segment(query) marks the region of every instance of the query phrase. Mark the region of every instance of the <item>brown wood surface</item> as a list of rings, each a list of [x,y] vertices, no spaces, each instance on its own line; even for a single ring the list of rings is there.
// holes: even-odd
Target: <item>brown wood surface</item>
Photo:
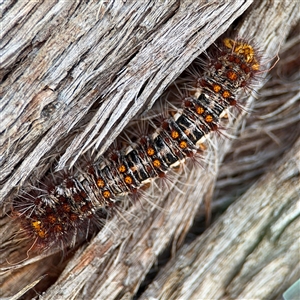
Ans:
[[[16,299],[29,290],[22,298],[39,297],[43,299],[132,299],[142,285],[136,299],[236,299],[277,299],[299,276],[299,194],[299,115],[299,65],[300,53],[299,24],[300,14],[298,1],[248,1],[100,1],[5,1],[2,5],[1,59],[0,146],[0,201],[3,207],[0,222],[1,246],[1,296]],[[204,169],[187,165],[182,174],[172,174],[179,180],[164,192],[154,186],[147,191],[146,197],[116,216],[90,241],[63,255],[55,249],[40,254],[29,251],[28,242],[18,238],[18,221],[10,218],[10,204],[19,189],[25,189],[36,183],[49,168],[61,168],[71,165],[90,148],[95,148],[102,154],[134,116],[150,108],[167,86],[203,51],[228,29],[227,34],[242,37],[255,43],[261,50],[265,69],[269,68],[279,54],[280,60],[267,77],[265,71],[255,89],[266,86],[247,100],[249,112],[243,112],[234,120],[230,118],[224,125],[228,127],[227,134],[234,136],[241,133],[238,139],[213,136],[206,152]],[[202,199],[209,203],[214,194],[211,209],[216,213],[213,224],[198,238],[196,225],[190,233],[192,224],[203,217]],[[166,266],[159,264],[158,255],[170,247],[171,259]],[[239,199],[219,218],[220,212],[240,195]],[[145,277],[156,269],[160,270],[157,278]]]

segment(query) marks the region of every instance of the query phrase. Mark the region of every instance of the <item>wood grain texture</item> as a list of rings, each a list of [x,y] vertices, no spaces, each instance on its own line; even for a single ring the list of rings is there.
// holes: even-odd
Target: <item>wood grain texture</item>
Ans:
[[[66,135],[84,125],[84,130],[73,139],[57,168],[61,168],[70,157],[79,154],[96,143],[101,154],[112,142],[128,122],[140,111],[155,101],[167,85],[177,77],[193,59],[219,36],[239,14],[233,11],[243,12],[250,3],[224,4],[188,1],[179,2],[171,1],[145,2],[139,5],[131,1],[127,3],[119,1],[100,4],[96,1],[87,4],[67,2],[68,4],[46,2],[30,10],[34,19],[43,17],[44,27],[33,30],[35,35],[33,40],[22,43],[25,32],[11,25],[13,31],[5,35],[3,41],[1,73],[6,79],[2,86],[3,97],[1,105],[3,123],[1,141],[3,158],[1,180],[9,178],[1,192],[1,200],[18,184],[23,182],[34,169],[45,154],[51,155],[61,143],[66,144]],[[222,24],[215,19],[222,14]],[[57,11],[61,11],[55,19],[52,15]],[[27,29],[25,13],[23,28]],[[95,103],[97,110],[89,112]],[[20,34],[14,39],[9,38],[15,34]],[[22,161],[21,165],[15,170],[13,169]],[[227,12],[232,6],[232,13]],[[27,55],[27,60],[21,56]],[[13,19],[7,22],[18,21]],[[7,13],[9,19],[9,9]]]
[[[300,176],[300,139],[299,138],[292,151],[279,161],[276,167],[264,176],[255,184],[219,218],[217,222],[201,236],[189,245],[180,250],[167,266],[161,270],[157,277],[140,299],[278,299],[289,286],[289,282],[297,280],[300,274],[299,260],[300,203],[299,198],[300,186],[299,182]]]
[[[171,243],[173,258],[143,294],[139,293],[141,299],[157,298],[168,299],[198,299],[203,296],[219,298],[268,298],[277,296],[293,282],[299,273],[299,265],[293,260],[298,246],[293,242],[299,226],[298,202],[299,198],[299,166],[295,162],[299,155],[295,136],[299,135],[299,85],[292,82],[299,80],[295,67],[287,64],[299,60],[299,39],[293,31],[299,19],[299,3],[295,1],[265,1],[249,6],[252,1],[238,1],[225,3],[201,1],[101,1],[15,2],[6,1],[3,5],[1,52],[1,184],[1,201],[4,205],[1,221],[1,293],[6,297],[14,295],[16,300],[25,290],[34,287],[42,299],[131,299],[137,292],[157,258]],[[204,50],[230,27],[236,35],[254,40],[261,49],[266,61],[281,51],[283,64],[277,63],[272,76],[281,71],[292,84],[287,86],[279,75],[276,94],[274,88],[262,90],[259,100],[252,98],[248,101],[266,119],[252,119],[245,128],[244,144],[232,144],[232,140],[213,137],[215,147],[209,148],[206,159],[210,163],[202,170],[188,166],[184,176],[179,177],[179,182],[164,193],[154,188],[147,193],[147,199],[111,219],[89,244],[84,244],[75,252],[67,253],[62,261],[60,253],[25,254],[29,246],[24,247],[24,241],[13,238],[18,226],[16,221],[6,215],[11,200],[19,188],[25,188],[38,181],[55,161],[59,169],[72,163],[89,148],[97,146],[99,153],[103,152],[135,115],[149,108],[171,82]],[[224,195],[224,190],[232,202],[233,194],[246,192],[213,226],[189,246],[181,246],[196,216],[202,213],[198,209],[203,199],[210,199],[213,193]],[[261,149],[267,149],[270,157],[263,154],[255,156],[256,165],[245,160],[252,155],[243,152],[243,146],[257,153]],[[247,116],[244,112],[236,121],[228,124],[230,134],[236,134]],[[219,173],[219,165],[228,151],[228,169],[225,162]],[[270,172],[253,187],[252,183],[266,171]],[[277,192],[275,178],[282,178],[282,184]],[[267,139],[268,135],[279,144],[278,149]],[[275,158],[280,162],[274,170],[270,170]],[[32,289],[23,299],[36,295]],[[281,277],[269,275],[276,269]],[[281,157],[288,148],[291,152],[287,157]],[[232,169],[236,157],[240,163]],[[263,148],[267,140],[270,148]]]

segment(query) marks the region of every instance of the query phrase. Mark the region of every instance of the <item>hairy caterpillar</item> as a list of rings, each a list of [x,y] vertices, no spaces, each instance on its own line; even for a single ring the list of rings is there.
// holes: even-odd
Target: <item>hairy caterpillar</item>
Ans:
[[[231,106],[237,106],[237,97],[240,90],[250,85],[260,69],[259,57],[256,50],[246,42],[225,38],[217,50],[205,64],[203,70],[203,74],[195,76],[187,87],[187,91],[178,110],[162,120],[159,127],[152,133],[140,137],[134,145],[117,151],[108,151],[106,159],[97,160],[61,178],[56,182],[50,182],[46,180],[37,188],[20,196],[14,200],[14,211],[21,221],[21,225],[28,236],[34,240],[39,247],[49,247],[54,244],[61,244],[62,248],[74,243],[74,237],[85,233],[88,227],[99,223],[110,215],[120,196],[137,194],[141,188],[146,186],[153,179],[165,176],[167,172],[195,156],[201,149],[201,145],[212,131],[217,131],[220,120],[224,115],[227,108]]]

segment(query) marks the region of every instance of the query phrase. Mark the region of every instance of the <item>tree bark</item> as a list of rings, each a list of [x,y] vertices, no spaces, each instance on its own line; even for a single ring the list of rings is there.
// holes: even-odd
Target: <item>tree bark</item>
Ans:
[[[176,255],[159,273],[140,299],[278,299],[291,283],[299,279],[300,271],[299,251],[300,213],[300,203],[299,198],[300,186],[299,182],[300,138],[293,149],[282,159],[278,163],[276,167],[264,176],[255,184],[222,215],[213,226],[189,245],[182,248]]]
[[[299,245],[295,242],[299,228],[299,140],[295,142],[299,133],[299,40],[299,1],[264,1],[254,4],[247,0],[227,2],[187,1],[112,1],[91,2],[71,1],[19,2],[7,1],[2,4],[1,79],[1,162],[1,181],[0,200],[2,204],[1,231],[1,292],[2,296],[26,299],[39,294],[41,299],[150,299],[249,298],[270,299],[279,297],[299,276]],[[95,237],[72,252],[61,254],[56,249],[38,254],[31,251],[24,241],[17,239],[18,221],[10,217],[10,203],[20,190],[25,190],[37,183],[50,168],[61,169],[70,167],[89,149],[96,148],[100,156],[137,114],[151,108],[153,104],[190,63],[225,31],[229,34],[252,40],[261,50],[266,67],[279,52],[281,60],[272,70],[268,84],[256,97],[250,97],[247,103],[254,111],[246,123],[246,112],[239,114],[236,120],[224,123],[230,135],[242,134],[238,141],[213,136],[213,145],[206,152],[204,169],[192,168],[182,174],[173,174],[178,180],[165,192],[153,186],[147,193],[147,197],[113,217]],[[201,202],[209,203],[213,194],[217,200],[211,203],[213,211],[220,213],[228,203],[242,195],[221,217],[215,217],[213,225],[188,245],[190,239],[184,240],[195,220],[203,217]],[[172,258],[166,266],[160,266],[157,278],[144,280],[162,252],[171,244]],[[265,71],[257,89],[265,83]],[[226,153],[228,154],[221,169],[220,165]]]

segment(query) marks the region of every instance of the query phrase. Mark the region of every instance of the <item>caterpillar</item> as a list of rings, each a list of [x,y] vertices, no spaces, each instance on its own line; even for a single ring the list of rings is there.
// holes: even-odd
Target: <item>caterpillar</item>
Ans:
[[[201,145],[210,133],[218,130],[221,118],[226,114],[226,110],[231,106],[238,106],[237,96],[240,91],[250,86],[253,82],[260,69],[259,55],[253,46],[244,41],[225,38],[217,48],[216,52],[204,63],[202,75],[197,74],[188,87],[188,91],[181,100],[181,107],[162,120],[154,132],[141,136],[134,145],[118,150],[108,151],[105,160],[98,159],[82,168],[60,178],[58,182],[50,183],[46,180],[38,187],[17,197],[13,202],[13,210],[27,236],[31,238],[38,247],[44,248],[50,247],[54,244],[61,244],[62,249],[75,243],[76,236],[84,234],[89,226],[97,225],[110,216],[118,200],[121,196],[137,194],[141,188],[145,188],[153,179],[164,177],[168,171],[177,167],[201,151]]]

